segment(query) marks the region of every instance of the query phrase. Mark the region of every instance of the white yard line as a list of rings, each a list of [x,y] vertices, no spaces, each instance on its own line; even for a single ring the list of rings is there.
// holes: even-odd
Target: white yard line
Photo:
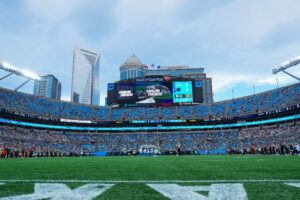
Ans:
[[[172,200],[187,200],[185,199],[194,200],[247,200],[247,194],[242,184],[238,183],[220,183],[217,184],[213,184],[209,186],[183,186],[175,184],[146,184],[150,187],[163,195],[168,198]],[[197,191],[205,191],[209,192],[209,193],[208,197],[204,195],[197,193]]]
[[[225,179],[219,180],[69,180],[61,179],[63,180],[56,179],[58,180],[52,179],[53,180],[33,179],[2,179],[4,180],[0,180],[0,182],[30,182],[51,183],[230,183],[243,182],[247,183],[256,182],[300,182],[300,180],[298,179],[251,179],[231,180],[223,180]]]
[[[293,186],[299,188],[300,188],[300,183],[285,183],[286,185]]]
[[[87,184],[79,187],[73,190],[64,184],[60,183],[36,183],[34,187],[34,193],[30,194],[25,194],[7,197],[0,197],[1,200],[30,200],[47,199],[51,199],[70,200],[68,199],[77,200],[91,200],[100,195],[107,190],[113,186],[113,184]]]

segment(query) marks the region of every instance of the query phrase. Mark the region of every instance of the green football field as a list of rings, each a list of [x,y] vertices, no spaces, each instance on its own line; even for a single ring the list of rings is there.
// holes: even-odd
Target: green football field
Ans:
[[[70,199],[141,199],[145,200],[150,199],[222,199],[247,199],[293,200],[300,199],[300,156],[184,156],[180,157],[172,156],[159,156],[157,157],[89,157],[10,159],[0,160],[0,199]]]

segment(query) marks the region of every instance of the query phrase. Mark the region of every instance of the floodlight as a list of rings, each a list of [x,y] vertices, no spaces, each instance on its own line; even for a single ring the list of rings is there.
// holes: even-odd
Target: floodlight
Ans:
[[[273,74],[277,74],[278,72],[282,72],[298,80],[299,82],[300,80],[300,78],[299,78],[296,76],[286,71],[286,69],[287,69],[294,66],[299,64],[300,62],[300,56],[298,56],[294,58],[282,63],[282,64],[279,65],[275,67],[272,71]]]
[[[25,70],[21,70],[22,74],[27,77],[34,80],[40,80],[41,78],[39,76],[32,72],[28,70],[24,69]]]
[[[13,74],[15,74],[27,78],[25,79],[28,79],[15,89],[15,91],[16,91],[22,87],[31,80],[38,81],[36,80],[41,80],[41,77],[30,71],[26,69],[21,69],[10,64],[6,62],[0,62],[0,69],[2,69],[6,71],[10,72],[8,75],[4,75],[6,76],[0,78],[0,80],[2,80],[12,75]]]
[[[32,72],[26,69],[21,69],[10,64],[6,62],[0,62],[0,68],[6,71],[8,71],[20,76],[22,76],[29,79],[35,80],[39,80],[41,79],[40,76],[39,76]]]
[[[300,63],[300,56],[298,56],[294,58],[284,62],[281,64],[277,66],[272,70],[273,74],[275,74],[279,72],[287,69]]]

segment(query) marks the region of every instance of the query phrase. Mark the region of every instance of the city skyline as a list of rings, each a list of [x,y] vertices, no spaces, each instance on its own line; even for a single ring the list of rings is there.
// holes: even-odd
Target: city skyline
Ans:
[[[177,65],[188,65],[195,68],[203,67],[212,79],[215,101],[231,99],[234,91],[234,98],[252,94],[254,84],[256,93],[277,87],[276,78],[278,78],[279,86],[297,82],[283,73],[273,75],[271,71],[273,67],[300,54],[299,23],[300,15],[298,11],[300,7],[300,2],[293,0],[258,1],[244,2],[234,0],[201,2],[190,0],[139,1],[135,0],[121,1],[83,1],[79,0],[71,1],[46,1],[26,0],[25,1],[0,2],[0,10],[2,14],[0,20],[0,42],[2,46],[0,50],[0,60],[5,61],[19,67],[28,69],[40,75],[53,74],[62,82],[62,99],[70,101],[71,93],[72,61],[72,52],[75,46],[91,49],[101,53],[100,70],[100,78],[101,104],[104,105],[104,98],[106,94],[106,84],[119,79],[119,67],[129,55],[136,54],[147,66],[152,64],[168,66]],[[12,89],[21,84],[23,80],[8,79],[0,82],[0,87],[6,87]],[[32,93],[33,83],[31,82],[19,91]],[[299,75],[299,66],[289,70]]]

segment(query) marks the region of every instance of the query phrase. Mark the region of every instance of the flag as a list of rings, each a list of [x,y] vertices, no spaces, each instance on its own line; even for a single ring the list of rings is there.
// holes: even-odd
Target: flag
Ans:
[[[154,64],[151,64],[150,67],[154,68]]]
[[[157,68],[158,69],[162,66],[158,65]]]

